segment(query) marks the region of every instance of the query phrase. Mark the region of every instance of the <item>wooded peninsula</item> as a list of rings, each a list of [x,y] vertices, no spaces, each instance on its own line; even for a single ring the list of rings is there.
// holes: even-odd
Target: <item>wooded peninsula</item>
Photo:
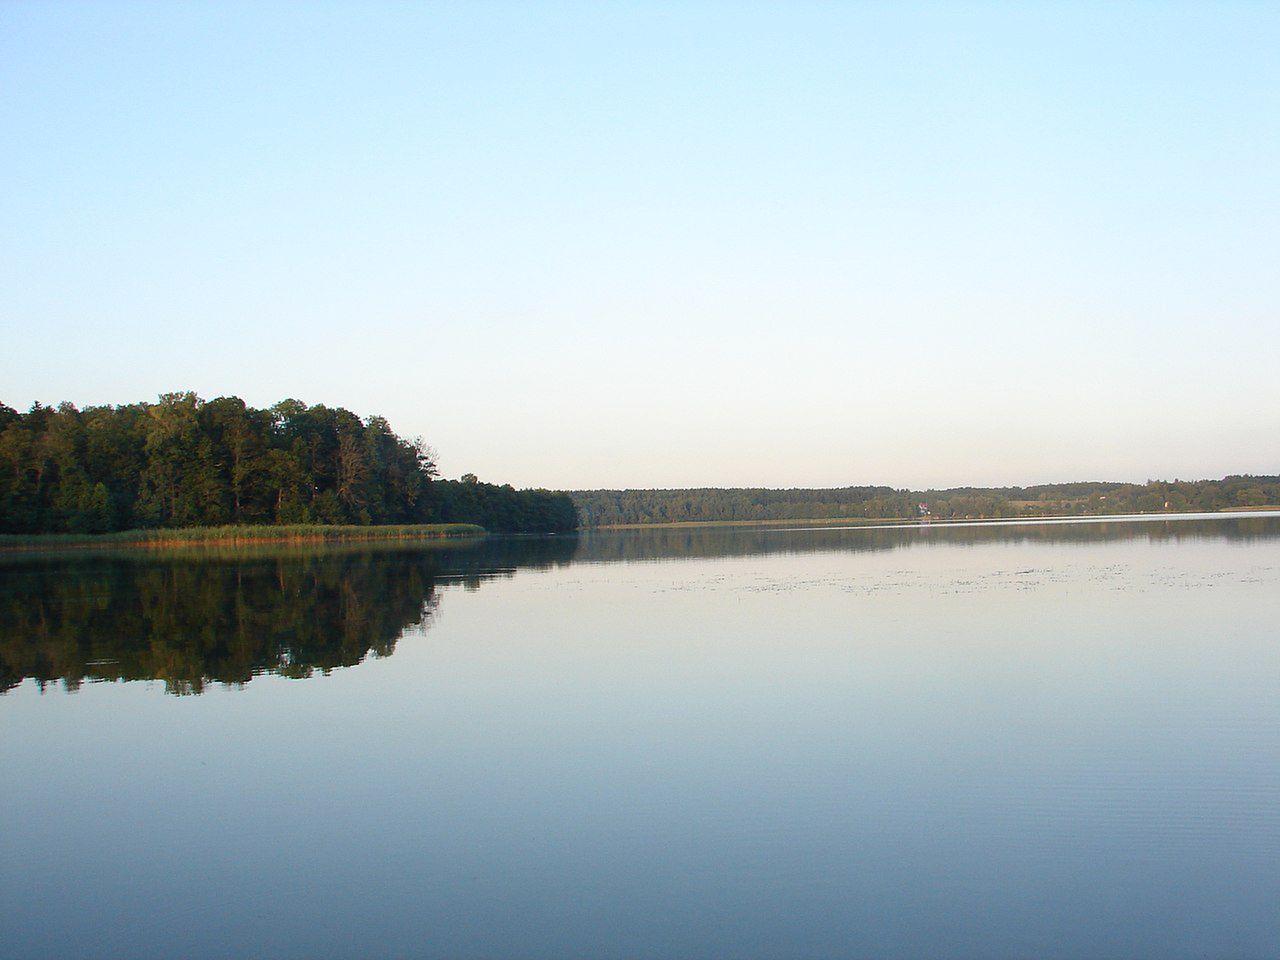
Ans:
[[[204,401],[191,392],[161,394],[157,402],[78,408],[65,402],[53,407],[37,404],[24,414],[0,403],[0,534],[99,534],[117,531],[271,525],[279,529],[313,525],[390,529],[389,525],[473,524],[492,532],[555,533],[576,529],[576,509],[567,494],[479,482],[472,474],[455,481],[439,479],[433,453],[420,440],[397,437],[384,418],[286,399],[267,409],[254,409],[236,396]],[[442,531],[423,527],[430,536]]]

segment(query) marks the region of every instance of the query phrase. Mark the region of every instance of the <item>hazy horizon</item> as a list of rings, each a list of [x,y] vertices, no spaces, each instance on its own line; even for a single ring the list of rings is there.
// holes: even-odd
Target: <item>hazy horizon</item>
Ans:
[[[974,489],[1023,489],[1048,485],[1088,483],[1086,484],[1129,484],[1142,485],[1148,482],[1174,481],[1185,482],[1219,481],[1229,476],[1276,476],[1276,474],[1251,474],[1230,473],[1215,477],[1146,477],[1138,480],[1111,478],[1078,478],[1016,483],[977,484],[973,483],[950,483],[943,485],[917,486],[872,481],[830,485],[785,486],[781,487],[759,485],[741,484],[730,487],[701,485],[678,487],[640,487],[632,486],[624,488],[606,487],[565,487],[566,491],[609,490],[623,489],[642,490],[760,489],[771,490],[832,490],[867,487],[878,487],[917,492]]]
[[[1120,482],[1280,473],[1280,240],[1279,7],[1261,4],[639,5],[6,5],[0,8],[0,333],[0,401],[122,405],[180,388],[266,406],[287,397],[378,415],[437,449],[443,475],[559,489],[1023,486],[1104,477]]]

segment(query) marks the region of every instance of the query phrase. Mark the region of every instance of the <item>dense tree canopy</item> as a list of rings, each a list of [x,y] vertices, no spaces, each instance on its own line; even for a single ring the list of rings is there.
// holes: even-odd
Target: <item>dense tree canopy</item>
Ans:
[[[542,491],[517,491],[508,486],[438,481],[432,453],[419,441],[399,438],[381,416],[361,418],[345,409],[285,400],[261,411],[232,396],[203,401],[191,392],[163,394],[156,403],[78,408],[67,402],[51,408],[37,404],[25,415],[0,403],[0,533],[91,533],[138,528],[209,526],[229,524],[385,524],[468,521],[496,531],[551,532],[573,529],[575,512],[567,497]]]

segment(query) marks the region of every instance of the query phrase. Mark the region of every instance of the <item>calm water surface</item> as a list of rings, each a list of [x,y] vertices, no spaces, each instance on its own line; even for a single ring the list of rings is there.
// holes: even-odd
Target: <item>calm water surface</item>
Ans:
[[[456,546],[0,558],[1,953],[8,957],[824,958],[1280,957],[1280,517],[1200,521],[882,530],[653,530]]]

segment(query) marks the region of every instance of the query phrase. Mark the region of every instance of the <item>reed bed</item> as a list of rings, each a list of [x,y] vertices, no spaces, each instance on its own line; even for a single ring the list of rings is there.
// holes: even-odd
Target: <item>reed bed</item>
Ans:
[[[162,547],[206,544],[297,543],[461,538],[485,536],[485,529],[475,524],[452,523],[447,524],[357,525],[251,525],[132,530],[97,534],[70,533],[23,535],[0,535],[0,549],[43,549],[69,547],[112,546]]]

